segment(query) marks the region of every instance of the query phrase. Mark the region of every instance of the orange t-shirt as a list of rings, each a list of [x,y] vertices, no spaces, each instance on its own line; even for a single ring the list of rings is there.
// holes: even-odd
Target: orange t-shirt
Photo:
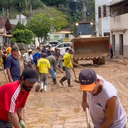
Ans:
[[[7,50],[7,57],[11,52],[12,48],[10,47],[8,47]]]

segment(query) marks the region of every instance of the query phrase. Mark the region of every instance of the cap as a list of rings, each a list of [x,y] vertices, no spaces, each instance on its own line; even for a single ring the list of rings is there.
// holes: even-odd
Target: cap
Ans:
[[[89,69],[82,70],[79,75],[79,80],[81,85],[80,86],[80,90],[83,91],[92,91],[93,90],[95,86],[95,82],[97,77],[95,71],[89,68]]]
[[[12,47],[11,53],[13,51],[18,51],[20,49],[17,47]]]
[[[39,79],[39,73],[34,69],[30,68],[25,70],[24,70],[22,74],[22,78],[23,77],[29,82],[39,82],[38,77]]]
[[[43,58],[46,58],[47,56],[47,54],[45,53],[43,53]]]
[[[49,47],[52,47],[51,43],[50,45],[49,43]]]
[[[28,52],[32,52],[32,49],[29,49]]]
[[[70,48],[69,51],[69,52],[73,52],[74,54],[74,50]]]

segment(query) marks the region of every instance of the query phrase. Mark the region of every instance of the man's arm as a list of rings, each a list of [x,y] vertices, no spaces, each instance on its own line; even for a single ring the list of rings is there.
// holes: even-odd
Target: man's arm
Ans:
[[[24,120],[24,109],[25,108],[22,107],[18,108],[17,113],[17,114],[19,118],[19,120]]]
[[[51,75],[51,68],[47,69],[49,70],[49,74]]]
[[[9,120],[13,126],[15,128],[22,128],[19,123],[18,121],[15,113],[10,113],[9,111],[8,116]]]
[[[9,82],[13,82],[13,81],[10,71],[10,67],[6,67],[6,69],[8,77]]]
[[[101,128],[109,128],[114,122],[116,112],[117,104],[116,105],[117,101],[117,98],[115,97],[110,98],[107,102],[106,109],[106,114],[105,112],[106,118],[105,124],[104,122]]]
[[[56,64],[56,69],[57,69],[62,73],[64,73],[62,69],[60,69]]]

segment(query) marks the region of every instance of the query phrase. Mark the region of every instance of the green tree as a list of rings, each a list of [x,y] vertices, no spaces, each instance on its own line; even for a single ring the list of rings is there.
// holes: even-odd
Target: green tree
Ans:
[[[13,32],[17,29],[22,30],[26,29],[26,26],[25,26],[19,22],[18,22],[15,28],[13,28],[12,32]]]
[[[44,41],[47,37],[49,32],[50,32],[51,22],[50,15],[46,13],[42,14],[38,14],[34,15],[32,19],[27,23],[28,28],[33,31],[34,34],[39,38],[44,38]]]
[[[17,1],[13,0],[0,0],[0,4],[3,8],[4,6],[4,8],[6,12],[6,15],[9,19],[10,15],[10,10],[11,8],[15,3]]]
[[[68,26],[68,22],[67,17],[68,19],[67,15],[65,15],[60,11],[57,10],[57,9],[50,7],[45,6],[43,9],[39,9],[35,11],[34,11],[33,15],[40,13],[39,12],[43,14],[49,14],[50,21],[51,25],[50,23],[51,28],[53,28],[57,30],[60,30],[65,27]]]
[[[22,30],[18,29],[17,29],[12,33],[13,37],[12,39],[14,40],[15,39],[17,43],[21,43],[30,44],[32,41],[34,35],[33,32],[27,29]]]

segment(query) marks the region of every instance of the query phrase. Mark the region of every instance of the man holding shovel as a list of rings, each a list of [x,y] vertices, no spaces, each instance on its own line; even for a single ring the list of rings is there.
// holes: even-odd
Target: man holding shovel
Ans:
[[[85,69],[87,70],[82,70],[79,76],[79,80],[81,84],[80,86],[80,90],[83,91],[83,97],[82,106],[84,110],[85,111],[88,106],[89,108],[91,117],[95,128],[126,128],[127,117],[126,113],[121,104],[119,98],[118,93],[115,87],[110,83],[104,79],[100,76],[96,75],[95,71],[91,69]],[[87,100],[88,97],[88,102]]]
[[[73,69],[74,72],[73,62],[72,64],[73,60],[73,51],[74,53],[73,49],[69,49],[69,53],[68,54],[67,52],[63,58],[64,62],[63,65],[63,69],[65,72],[66,76],[65,76],[58,82],[62,83],[60,84],[63,85],[63,82],[67,80],[68,84],[68,87],[73,87],[71,84],[71,76],[70,69]]]

